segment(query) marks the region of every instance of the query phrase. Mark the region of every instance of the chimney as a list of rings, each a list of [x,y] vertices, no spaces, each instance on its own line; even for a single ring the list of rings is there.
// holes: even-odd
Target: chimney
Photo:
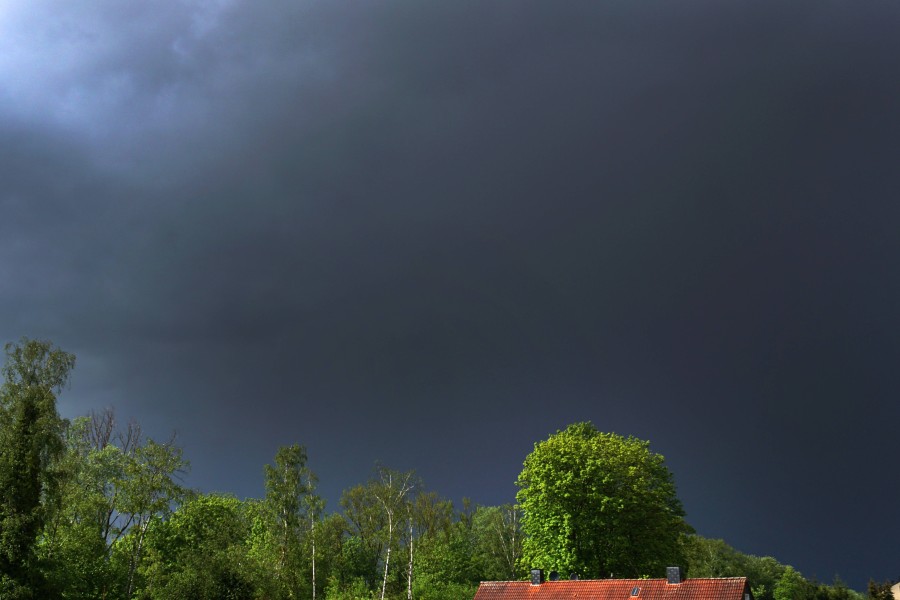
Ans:
[[[666,571],[667,579],[667,584],[679,584],[683,582],[683,577],[681,568],[676,566],[677,567],[667,567]]]
[[[531,585],[539,585],[544,583],[544,574],[542,569],[531,569]]]
[[[579,577],[577,572],[571,572],[569,575],[569,580],[573,581],[577,581]]]

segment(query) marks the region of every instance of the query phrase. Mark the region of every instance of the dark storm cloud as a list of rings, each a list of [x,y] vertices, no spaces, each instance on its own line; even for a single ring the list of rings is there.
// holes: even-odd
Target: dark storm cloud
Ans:
[[[893,452],[883,425],[897,419],[897,208],[897,9],[883,3],[851,8],[837,3],[516,3],[171,3],[159,5],[111,2],[86,10],[39,2],[1,12],[0,170],[4,335],[48,337],[79,355],[79,368],[64,406],[70,416],[111,403],[161,433],[179,428],[198,485],[258,495],[261,467],[280,443],[304,442],[331,498],[365,477],[374,458],[418,470],[441,492],[496,503],[512,500],[512,481],[532,443],[575,419],[648,438],[669,458],[693,525],[748,551],[770,553],[826,580],[837,570],[858,587],[866,577],[887,578],[885,559],[854,545],[867,528],[897,532],[887,505],[846,492],[885,477]],[[789,539],[771,531],[793,524],[798,533]],[[860,546],[885,549],[876,533]]]

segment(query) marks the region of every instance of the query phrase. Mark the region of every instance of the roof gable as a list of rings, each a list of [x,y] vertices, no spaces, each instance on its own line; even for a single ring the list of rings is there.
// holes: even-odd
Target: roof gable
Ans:
[[[705,578],[687,579],[677,584],[670,584],[664,579],[626,579],[551,581],[534,586],[528,581],[482,582],[473,600],[744,600],[744,592],[750,593],[744,577],[728,578]],[[637,595],[631,595],[637,587]]]

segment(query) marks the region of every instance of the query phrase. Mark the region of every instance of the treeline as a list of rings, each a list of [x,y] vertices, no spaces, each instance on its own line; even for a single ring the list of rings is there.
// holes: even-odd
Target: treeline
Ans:
[[[682,564],[690,577],[748,576],[757,600],[857,600],[863,597],[837,581],[831,586],[811,581],[771,558],[743,555],[723,542],[694,535],[683,524],[673,485],[668,498],[628,500],[616,464],[632,475],[636,464],[642,464],[663,483],[672,480],[660,457],[649,452],[647,442],[598,433],[590,424],[577,424],[538,445],[519,478],[519,505],[477,506],[465,501],[459,507],[428,488],[415,474],[377,466],[371,479],[344,491],[338,510],[327,511],[303,445],[283,446],[261,471],[266,491],[264,498],[242,500],[226,494],[201,494],[182,485],[188,464],[174,439],[157,441],[144,436],[138,423],[119,424],[110,409],[66,422],[58,416],[55,400],[76,359],[47,342],[24,340],[7,346],[0,402],[0,599],[40,599],[176,600],[180,599],[281,600],[305,598],[324,600],[471,600],[479,581],[521,579],[531,566],[552,567],[579,555],[553,530],[566,508],[545,501],[542,469],[555,460],[586,459],[613,484],[614,502],[592,487],[590,501],[608,507],[591,524],[591,536],[642,514],[634,529],[647,521],[657,500],[665,509],[657,514],[673,520],[666,532],[677,537],[653,556],[622,545],[614,554],[629,559],[617,565],[606,555],[603,569],[616,576],[659,576],[657,565]],[[583,575],[592,576],[589,563],[574,562]],[[877,585],[872,600],[887,600]],[[554,474],[553,481],[583,481]],[[592,447],[605,458],[591,460]],[[620,514],[608,509],[613,503],[622,507]],[[602,522],[612,514],[617,523]]]
[[[489,507],[464,504],[460,510],[425,487],[413,474],[379,467],[371,481],[351,487],[342,494],[339,512],[326,512],[303,446],[280,447],[272,463],[264,467],[266,497],[242,500],[226,494],[202,494],[181,486],[179,476],[188,465],[173,442],[158,443],[143,437],[135,423],[117,430],[111,411],[77,419],[64,428],[64,450],[55,466],[56,487],[45,496],[43,529],[38,535],[33,566],[42,574],[34,580],[40,598],[241,599],[320,598],[330,600],[373,598],[471,598],[479,580],[518,578],[519,514],[513,506]]]
[[[523,575],[518,562],[521,550],[520,513],[512,506],[474,506],[465,501],[459,508],[429,489],[414,474],[377,466],[370,480],[344,491],[338,511],[328,513],[316,490],[317,477],[307,463],[306,449],[299,445],[283,447],[261,471],[266,491],[264,498],[242,500],[226,494],[201,494],[182,485],[188,463],[174,439],[159,441],[146,437],[137,423],[118,424],[110,409],[66,422],[56,410],[56,395],[67,381],[76,359],[47,342],[27,340],[7,345],[3,387],[0,391],[0,597],[4,600],[37,599],[256,599],[471,598],[479,580],[514,579]]]
[[[830,585],[806,578],[791,566],[785,565],[768,556],[762,557],[741,553],[719,539],[708,539],[694,534],[683,538],[684,559],[688,567],[688,574],[692,577],[716,577],[747,576],[755,600],[861,600],[867,596],[849,588],[837,576]],[[891,600],[886,598],[877,599],[869,593],[870,600]]]

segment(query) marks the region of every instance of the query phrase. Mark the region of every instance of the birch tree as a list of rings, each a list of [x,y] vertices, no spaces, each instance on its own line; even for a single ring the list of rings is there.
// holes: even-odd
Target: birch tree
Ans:
[[[379,466],[378,471],[381,483],[375,487],[375,497],[382,506],[386,520],[387,528],[387,539],[381,593],[381,600],[384,600],[387,584],[391,552],[395,535],[394,531],[398,520],[398,514],[403,514],[408,496],[414,485],[412,472],[401,473]]]
[[[306,500],[310,531],[311,561],[311,575],[312,599],[316,600],[317,589],[316,574],[317,559],[316,548],[317,534],[316,525],[322,517],[325,504],[325,500],[313,493],[314,487],[311,487],[310,492],[307,496]]]
[[[265,466],[266,492],[266,504],[272,517],[275,530],[274,541],[277,553],[276,574],[282,585],[282,589],[288,599],[301,597],[301,584],[297,576],[302,564],[302,551],[308,527],[310,541],[321,506],[320,501],[314,494],[317,478],[307,465],[307,455],[305,447],[296,444],[279,448],[274,459],[274,464]],[[314,557],[313,559],[313,596],[315,592]]]
[[[508,504],[502,506],[478,507],[473,516],[473,528],[476,540],[477,551],[483,578],[493,580],[516,580],[520,574],[519,564],[522,554],[521,510],[516,506]]]

